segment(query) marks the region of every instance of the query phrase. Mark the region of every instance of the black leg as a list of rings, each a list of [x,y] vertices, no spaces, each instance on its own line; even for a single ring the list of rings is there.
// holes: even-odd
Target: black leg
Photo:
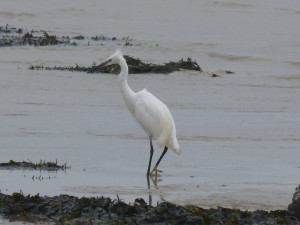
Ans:
[[[150,143],[150,153],[149,164],[148,165],[147,176],[149,176],[150,172],[151,165],[154,149],[153,151],[152,138],[151,136],[149,137]]]
[[[164,150],[160,157],[155,165],[154,169],[155,168],[156,168],[156,170],[160,162],[166,153],[168,149],[169,148],[165,146]]]

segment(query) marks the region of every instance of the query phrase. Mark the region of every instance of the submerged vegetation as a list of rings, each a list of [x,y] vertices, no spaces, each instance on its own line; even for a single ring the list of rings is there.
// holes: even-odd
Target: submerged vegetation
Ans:
[[[10,160],[9,162],[5,163],[0,163],[0,170],[7,169],[13,170],[14,169],[18,169],[27,170],[25,169],[34,170],[39,170],[56,171],[61,170],[65,171],[65,170],[70,168],[71,167],[67,165],[67,163],[60,165],[57,163],[57,159],[55,162],[47,162],[42,160],[41,159],[39,163],[34,163],[28,160],[29,161],[16,162],[18,161]]]

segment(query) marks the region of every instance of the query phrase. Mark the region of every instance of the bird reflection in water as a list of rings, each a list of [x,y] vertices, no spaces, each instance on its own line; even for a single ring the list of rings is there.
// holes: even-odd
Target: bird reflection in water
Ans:
[[[147,187],[149,191],[148,190],[149,199],[149,203],[148,201],[149,206],[152,206],[152,195],[153,191],[152,192],[151,189],[151,183],[153,184],[152,186],[152,191],[153,189],[154,188],[155,190],[159,190],[159,188],[158,183],[162,181],[161,175],[157,174],[153,174],[152,176],[147,176]],[[159,192],[159,197],[161,201],[166,201],[165,198],[161,192]]]

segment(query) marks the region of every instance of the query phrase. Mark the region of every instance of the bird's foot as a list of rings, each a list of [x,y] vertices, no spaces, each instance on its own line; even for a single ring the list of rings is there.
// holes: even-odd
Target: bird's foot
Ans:
[[[156,174],[161,173],[164,171],[160,170],[157,170],[159,169],[155,166],[150,173],[150,175],[158,175]]]

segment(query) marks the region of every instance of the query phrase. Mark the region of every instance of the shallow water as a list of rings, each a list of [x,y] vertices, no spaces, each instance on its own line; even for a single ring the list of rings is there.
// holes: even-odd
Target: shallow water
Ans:
[[[118,196],[127,201],[132,201],[137,197],[148,199],[155,205],[157,201],[166,200],[182,204],[196,204],[203,207],[221,206],[248,209],[285,209],[291,201],[294,190],[299,183],[300,110],[299,39],[300,32],[296,23],[300,17],[298,1],[254,1],[250,3],[245,1],[178,1],[135,1],[134,5],[126,1],[90,1],[84,4],[80,1],[51,2],[45,1],[41,4],[28,0],[26,6],[18,7],[18,1],[1,1],[0,18],[2,25],[10,24],[31,29],[45,29],[60,35],[85,35],[130,36],[142,46],[123,47],[124,53],[152,62],[161,63],[189,56],[194,59],[207,71],[230,70],[236,73],[212,79],[209,74],[186,71],[177,72],[170,75],[129,75],[129,83],[135,91],[145,87],[168,105],[175,119],[182,154],[178,156],[172,152],[168,152],[161,164],[164,173],[155,181],[150,180],[150,190],[147,185],[146,172],[149,154],[149,145],[147,137],[130,116],[119,93],[116,76],[52,71],[32,71],[27,68],[33,64],[56,65],[90,65],[93,61],[101,62],[119,46],[110,42],[99,45],[1,48],[0,61],[1,66],[0,73],[0,153],[2,163],[11,160],[28,160],[38,162],[42,159],[67,163],[73,167],[65,172],[13,171],[0,171],[0,188],[2,193],[22,192],[26,194],[56,195],[64,193],[80,196]],[[155,145],[154,161],[159,156],[160,151]]]

